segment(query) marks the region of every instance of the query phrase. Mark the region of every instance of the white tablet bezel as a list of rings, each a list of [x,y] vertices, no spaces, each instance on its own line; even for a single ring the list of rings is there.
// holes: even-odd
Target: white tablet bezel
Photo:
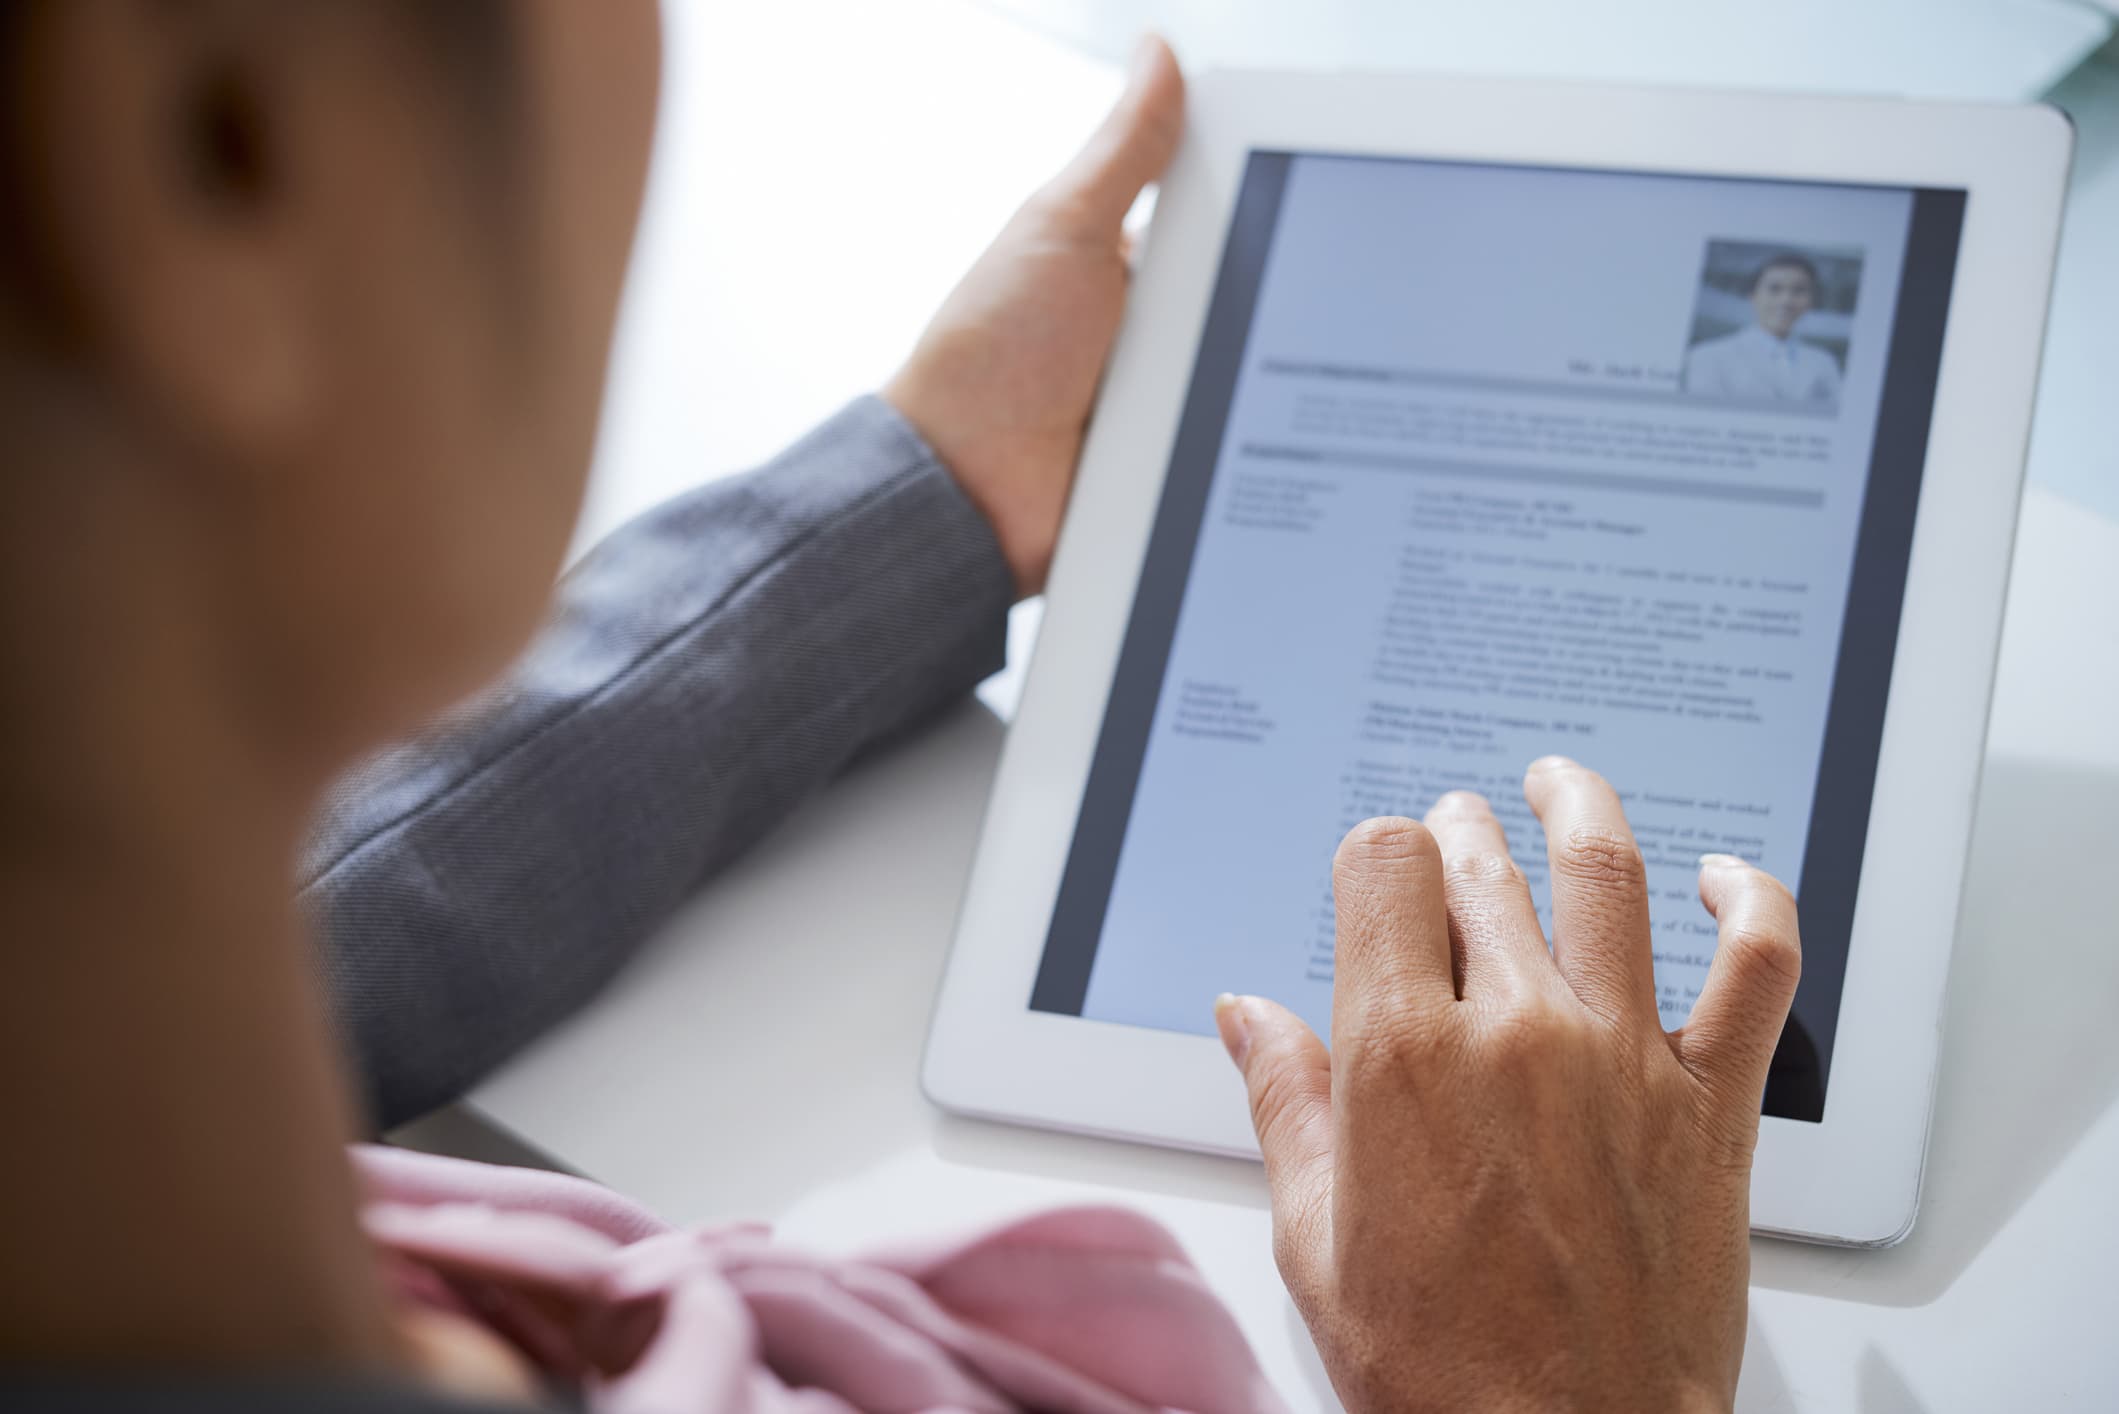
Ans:
[[[1030,1011],[1031,993],[1248,151],[1263,149],[1963,189],[1968,195],[1936,394],[1823,1122],[1763,1119],[1751,1209],[1757,1230],[1845,1244],[1887,1245],[1912,1226],[1931,1110],[1945,979],[1972,819],[2072,132],[2055,109],[1643,90],[1410,76],[1231,73],[1199,76],[1189,93],[1186,135],[1164,185],[1087,442],[1048,590],[1048,610],[984,823],[923,1066],[925,1092],[952,1111],[1231,1154],[1257,1154],[1243,1096],[1215,1039]]]

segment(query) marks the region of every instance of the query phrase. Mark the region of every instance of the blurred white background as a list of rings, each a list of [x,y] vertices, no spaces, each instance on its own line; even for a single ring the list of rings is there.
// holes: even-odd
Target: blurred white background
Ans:
[[[1193,64],[1218,66],[1419,69],[1626,82],[1979,99],[2032,98],[2045,92],[2103,40],[2109,20],[2083,0],[1777,0],[1771,5],[1721,0],[1306,0],[988,0],[1045,32],[1115,60],[1142,26],[1171,36]]]

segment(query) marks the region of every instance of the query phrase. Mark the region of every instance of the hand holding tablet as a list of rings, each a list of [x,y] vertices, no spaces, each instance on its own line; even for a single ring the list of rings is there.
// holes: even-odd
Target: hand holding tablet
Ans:
[[[1700,897],[1720,925],[1721,946],[1689,1024],[1667,1035],[1658,1021],[1643,864],[1614,791],[1590,770],[1555,757],[1533,765],[1524,790],[1550,841],[1556,923],[1551,952],[1500,823],[1478,795],[1446,795],[1425,820],[1371,820],[1348,835],[1334,861],[1339,963],[1329,1053],[1302,1019],[1268,1000],[1224,997],[1216,1008],[1223,1040],[1243,1073],[1272,1191],[1277,1263],[1343,1401],[1352,1410],[1405,1407],[1414,1391],[1428,1408],[1729,1408],[1745,1337],[1747,1190],[1759,1095],[1799,971],[1794,901],[1777,882],[1733,857],[1702,861]]]

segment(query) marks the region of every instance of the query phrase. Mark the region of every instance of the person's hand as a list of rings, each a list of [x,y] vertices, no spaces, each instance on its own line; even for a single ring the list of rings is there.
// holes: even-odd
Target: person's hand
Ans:
[[[1292,1013],[1259,998],[1222,998],[1215,1009],[1224,1040],[1243,1072],[1272,1192],[1276,1260],[1338,1392],[1350,1410],[1729,1409],[1746,1330],[1748,1184],[1768,1064],[1794,993],[1800,966],[1795,903],[1776,880],[1730,856],[1703,859],[1699,894],[1719,924],[1719,942],[1703,992],[1683,1029],[1666,1035],[1658,1021],[1642,860],[1614,792],[1597,774],[1550,757],[1531,766],[1524,789],[1549,838],[1555,939],[1549,953],[1528,890],[1486,801],[1464,792],[1442,797],[1425,821],[1370,820],[1347,835],[1333,866],[1338,925],[1331,1053]]]
[[[884,395],[926,439],[990,523],[1022,594],[1038,593],[1044,583],[1090,407],[1123,307],[1129,268],[1123,219],[1137,196],[1167,166],[1183,122],[1183,78],[1168,48],[1158,39],[1142,42],[1125,90],[1111,114],[1076,158],[1024,205],[947,299]]]

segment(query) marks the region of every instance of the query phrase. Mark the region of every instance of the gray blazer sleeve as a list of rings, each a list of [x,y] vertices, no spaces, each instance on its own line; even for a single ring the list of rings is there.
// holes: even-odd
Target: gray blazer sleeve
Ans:
[[[1012,580],[988,525],[909,426],[878,398],[854,403],[762,469],[680,496],[616,532],[566,577],[550,624],[504,682],[415,742],[382,753],[345,780],[327,804],[305,861],[302,902],[320,937],[321,965],[334,1017],[367,1083],[375,1122],[387,1127],[449,1100],[591,994],[677,904],[871,745],[931,713],[1001,666]]]

